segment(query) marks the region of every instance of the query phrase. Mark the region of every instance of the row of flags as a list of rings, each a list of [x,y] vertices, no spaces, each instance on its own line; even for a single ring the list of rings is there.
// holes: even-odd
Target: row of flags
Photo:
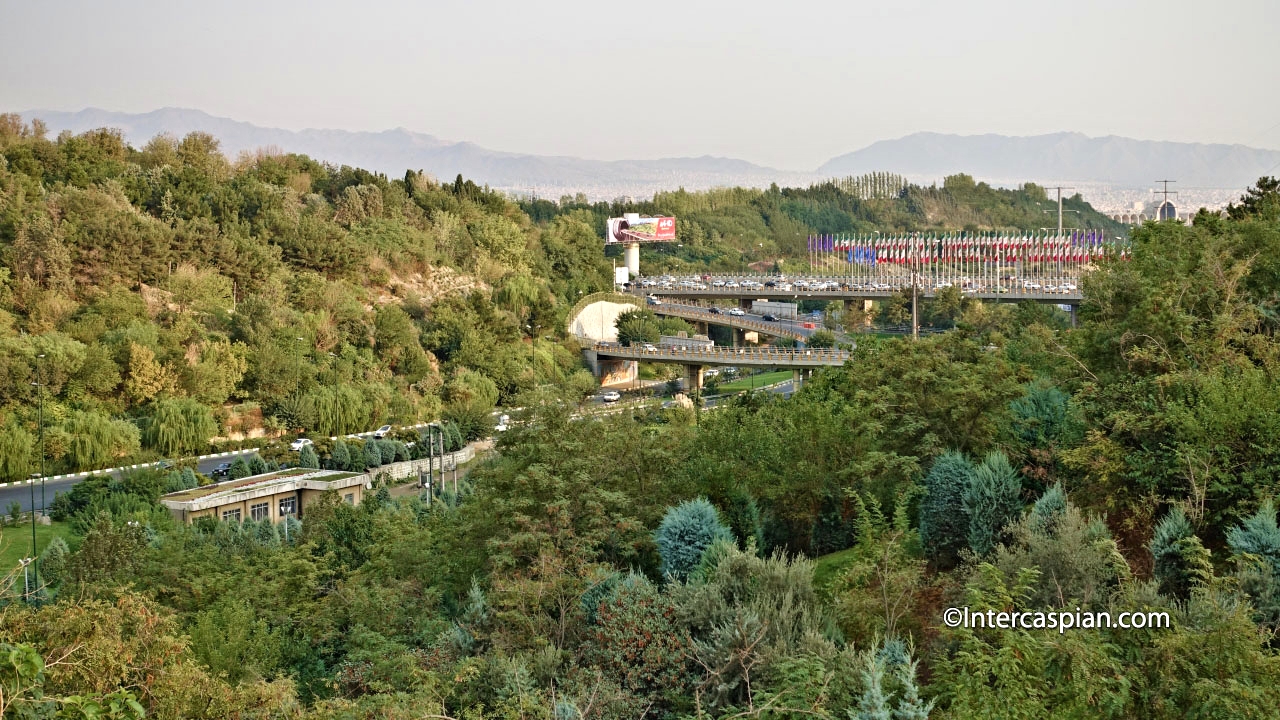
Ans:
[[[1062,234],[1003,234],[981,235],[964,234],[881,236],[813,235],[807,239],[810,253],[839,253],[847,255],[846,262],[867,265],[882,263],[914,263],[921,264],[988,261],[1001,262],[1027,261],[1034,262],[1083,262],[1113,254],[1113,242],[1106,240],[1101,231],[1079,230]]]

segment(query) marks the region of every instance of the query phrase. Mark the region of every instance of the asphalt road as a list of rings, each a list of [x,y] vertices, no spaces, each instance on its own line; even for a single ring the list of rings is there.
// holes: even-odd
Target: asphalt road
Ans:
[[[822,318],[809,315],[804,315],[797,318],[781,317],[776,321],[765,321],[762,314],[754,314],[750,312],[745,312],[737,318],[754,321],[770,325],[777,325],[779,329],[806,337],[812,334],[822,327]],[[664,301],[663,305],[682,309],[706,311],[706,306],[684,304]],[[661,306],[649,307],[656,312],[661,313]],[[805,323],[813,324],[815,328],[804,328]],[[722,314],[730,318],[726,309],[722,309]],[[708,322],[716,323],[715,318],[709,318]]]
[[[24,484],[11,484],[0,488],[0,512],[8,512],[9,504],[15,501],[19,502],[24,512],[31,509],[32,489],[33,485],[35,492],[35,505],[38,509],[41,504],[41,484],[37,482],[32,485]],[[67,478],[62,478],[55,480],[46,480],[44,484],[44,496],[46,505],[52,502],[57,493],[69,491],[74,485],[86,478],[88,474]],[[199,472],[207,475],[222,462],[231,462],[241,455],[247,456],[252,453],[247,451],[232,455],[210,458],[198,461],[197,468]],[[122,472],[117,471],[109,474],[117,478]]]

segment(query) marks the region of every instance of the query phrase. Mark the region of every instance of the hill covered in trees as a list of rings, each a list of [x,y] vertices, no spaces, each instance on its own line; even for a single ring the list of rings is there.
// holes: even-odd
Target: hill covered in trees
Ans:
[[[277,422],[358,422],[440,412],[462,422],[506,398],[521,408],[491,455],[446,494],[432,499],[375,487],[359,507],[330,496],[308,509],[300,525],[203,521],[184,527],[156,502],[167,477],[150,471],[82,483],[60,507],[76,537],[41,550],[44,581],[35,603],[21,603],[21,571],[0,582],[0,717],[381,718],[970,718],[1270,718],[1280,702],[1280,541],[1275,504],[1280,428],[1280,183],[1266,178],[1223,217],[1203,213],[1192,226],[1154,222],[1133,231],[1129,260],[1105,260],[1085,279],[1077,329],[1055,307],[959,300],[954,331],[919,340],[864,338],[846,365],[821,371],[791,398],[753,393],[698,414],[678,408],[574,419],[583,391],[579,361],[554,324],[572,299],[609,281],[590,206],[533,218],[506,200],[463,181],[443,185],[415,175],[393,180],[286,155],[225,165],[200,135],[132,150],[105,133],[50,141],[10,123],[0,144],[4,266],[2,463],[8,478],[29,471],[35,407],[30,382],[47,381],[46,424],[62,433],[59,463],[84,450],[83,437],[119,439],[112,453],[223,419],[218,409],[253,403]],[[1168,628],[951,627],[947,611],[1167,613]],[[26,528],[1,527],[0,542],[20,542]]]
[[[888,172],[832,180],[806,188],[720,189],[698,192],[681,190],[656,193],[652,201],[633,203],[588,203],[585,197],[521,201],[521,207],[540,224],[565,215],[589,221],[603,237],[606,219],[630,212],[676,216],[679,246],[642,247],[642,267],[647,271],[705,269],[740,272],[749,265],[754,267],[778,265],[793,272],[803,272],[808,261],[807,238],[813,234],[859,233],[1032,231],[1057,225],[1057,202],[1040,187],[1029,183],[1015,190],[995,188],[962,174],[948,177],[941,186],[920,187]],[[1099,229],[1114,237],[1126,233],[1128,229],[1094,210],[1078,195],[1064,199],[1065,228]]]

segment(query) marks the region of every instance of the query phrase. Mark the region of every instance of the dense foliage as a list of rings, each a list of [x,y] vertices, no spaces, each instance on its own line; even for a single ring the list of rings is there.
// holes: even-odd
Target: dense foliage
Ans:
[[[488,455],[441,495],[377,486],[355,507],[330,493],[287,522],[177,522],[156,498],[202,481],[183,467],[87,479],[54,502],[54,517],[73,534],[41,547],[43,588],[25,604],[21,571],[0,570],[0,717],[321,718],[1117,718],[1268,718],[1280,704],[1280,537],[1275,510],[1280,349],[1280,189],[1266,180],[1225,217],[1202,214],[1192,226],[1154,222],[1134,231],[1132,259],[1107,261],[1087,275],[1077,329],[1052,307],[957,302],[953,331],[919,340],[864,338],[844,367],[824,369],[794,395],[746,394],[696,414],[676,406],[581,417],[580,363],[558,322],[571,301],[609,281],[587,207],[535,216],[463,180],[440,184],[414,172],[397,181],[291,156],[259,156],[228,165],[200,135],[131,150],[110,132],[50,139],[7,120],[0,141],[0,308],[0,473],[20,478],[38,457],[35,382],[43,383],[47,451],[59,468],[149,453],[186,453],[252,422],[344,433],[390,419],[440,419],[450,449],[481,433],[494,403],[510,402],[512,422]],[[1089,610],[1168,612],[1170,629],[946,627],[940,617],[951,606],[979,611]],[[411,455],[405,442],[321,438],[294,462],[362,472]],[[800,203],[817,190],[672,194],[710,215],[771,194]],[[260,473],[286,456],[269,451],[239,461],[232,474]],[[859,203],[909,202],[912,187],[894,196],[851,184]],[[21,542],[26,528],[2,527],[0,542]],[[426,292],[443,275],[463,284]]]

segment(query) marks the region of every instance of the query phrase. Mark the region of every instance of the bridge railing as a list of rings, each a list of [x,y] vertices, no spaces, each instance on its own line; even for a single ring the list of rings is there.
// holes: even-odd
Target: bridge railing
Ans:
[[[780,364],[793,364],[797,362],[814,363],[842,363],[850,357],[850,351],[825,348],[785,349],[769,347],[749,348],[721,348],[657,347],[651,350],[635,346],[625,346],[620,343],[597,343],[592,347],[597,353],[642,359],[651,358],[656,361],[666,359],[724,361],[733,361],[737,360],[759,362],[776,361]]]
[[[707,310],[685,306],[678,306],[671,304],[652,306],[656,314],[666,314],[671,316],[708,321],[731,326],[737,328],[757,331],[776,336],[785,336],[803,340],[804,334],[793,328],[778,324],[722,313],[714,313]]]

